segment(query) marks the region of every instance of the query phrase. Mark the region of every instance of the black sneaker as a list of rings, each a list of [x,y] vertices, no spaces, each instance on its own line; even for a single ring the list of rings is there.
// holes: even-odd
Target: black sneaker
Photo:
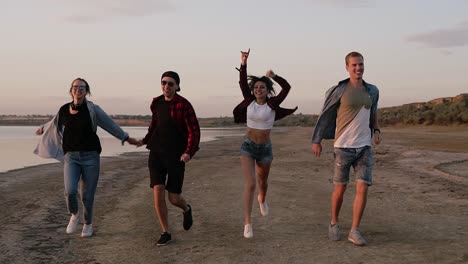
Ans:
[[[172,241],[171,238],[171,234],[167,233],[169,232],[166,232],[162,233],[159,240],[158,240],[156,245],[158,246],[162,246],[166,245],[170,242]]]
[[[192,209],[190,205],[188,203],[187,206],[189,208],[188,211],[183,213],[183,227],[186,231],[190,229],[193,223],[192,213]]]

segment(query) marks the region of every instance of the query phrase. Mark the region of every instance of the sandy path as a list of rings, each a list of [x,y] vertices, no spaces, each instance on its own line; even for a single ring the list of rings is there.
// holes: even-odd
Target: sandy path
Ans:
[[[181,211],[169,206],[171,228],[175,242],[165,247],[156,247],[155,243],[161,231],[155,216],[146,163],[147,153],[102,159],[102,172],[97,196],[95,217],[96,235],[90,239],[80,239],[79,234],[65,235],[65,229],[68,219],[63,198],[62,164],[43,165],[0,174],[0,204],[2,209],[0,232],[0,263],[464,263],[468,262],[468,178],[453,173],[461,170],[453,161],[468,160],[468,147],[455,141],[468,142],[468,129],[432,129],[424,128],[400,129],[383,129],[384,144],[375,148],[374,186],[370,189],[368,204],[361,227],[363,234],[370,243],[365,247],[357,247],[345,240],[350,226],[352,201],[354,194],[354,181],[349,185],[341,215],[342,241],[330,242],[327,238],[331,186],[329,179],[333,171],[333,157],[331,142],[326,142],[323,155],[320,159],[313,158],[309,149],[311,128],[290,128],[285,132],[273,134],[274,160],[270,177],[268,198],[272,213],[267,217],[262,217],[256,203],[253,212],[254,239],[248,240],[243,238],[242,196],[243,184],[238,155],[240,138],[226,138],[219,141],[204,143],[201,150],[188,165],[184,187],[184,196],[192,204],[195,223],[190,232],[183,231]],[[430,143],[446,134],[446,145]],[[450,164],[451,169],[435,170],[437,164]]]

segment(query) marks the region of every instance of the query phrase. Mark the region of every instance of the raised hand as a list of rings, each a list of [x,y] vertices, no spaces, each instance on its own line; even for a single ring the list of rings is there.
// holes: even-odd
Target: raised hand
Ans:
[[[269,70],[266,72],[266,76],[272,78],[273,78],[277,75],[272,71],[274,70]]]
[[[246,65],[248,57],[250,52],[250,47],[247,52],[243,51],[241,51],[241,63],[242,65]]]

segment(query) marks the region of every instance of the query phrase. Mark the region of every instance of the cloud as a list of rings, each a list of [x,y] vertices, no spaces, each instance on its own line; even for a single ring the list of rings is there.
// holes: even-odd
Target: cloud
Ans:
[[[64,17],[65,21],[76,23],[94,23],[102,21],[124,17],[141,17],[154,14],[172,12],[176,8],[167,0],[101,0],[97,1],[91,0],[82,0],[80,1],[70,1],[66,3],[71,10],[68,15]]]
[[[410,42],[415,42],[423,44],[432,48],[451,48],[464,46],[468,45],[468,22],[466,22],[452,28],[434,30],[429,32],[412,35],[407,37],[406,40]]]
[[[451,55],[454,53],[452,51],[448,50],[443,50],[440,52],[444,55],[448,55],[446,56]]]

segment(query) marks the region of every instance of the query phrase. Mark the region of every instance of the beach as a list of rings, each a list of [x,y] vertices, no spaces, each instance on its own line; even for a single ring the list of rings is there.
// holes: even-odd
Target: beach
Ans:
[[[174,242],[161,248],[155,245],[161,230],[154,211],[147,164],[147,153],[130,153],[115,157],[102,158],[100,180],[95,201],[94,236],[86,239],[80,237],[80,232],[70,235],[64,232],[69,219],[63,196],[63,165],[59,163],[41,165],[0,173],[0,263],[468,263],[468,127],[426,127],[382,128],[383,143],[373,149],[374,158],[373,183],[369,190],[368,201],[361,225],[361,232],[368,241],[368,246],[358,247],[346,240],[351,223],[355,182],[353,177],[348,187],[340,216],[342,241],[333,242],[328,240],[327,235],[330,218],[330,197],[333,185],[329,182],[334,170],[332,141],[324,141],[324,150],[320,159],[312,156],[310,140],[313,128],[290,127],[272,132],[274,158],[269,179],[268,199],[271,214],[262,218],[255,200],[252,216],[254,237],[248,240],[243,237],[243,221],[242,198],[244,180],[240,169],[239,152],[241,137],[235,136],[202,143],[199,151],[187,165],[183,190],[183,195],[193,208],[194,226],[188,231],[184,231],[182,225],[182,211],[169,205],[169,222]]]

